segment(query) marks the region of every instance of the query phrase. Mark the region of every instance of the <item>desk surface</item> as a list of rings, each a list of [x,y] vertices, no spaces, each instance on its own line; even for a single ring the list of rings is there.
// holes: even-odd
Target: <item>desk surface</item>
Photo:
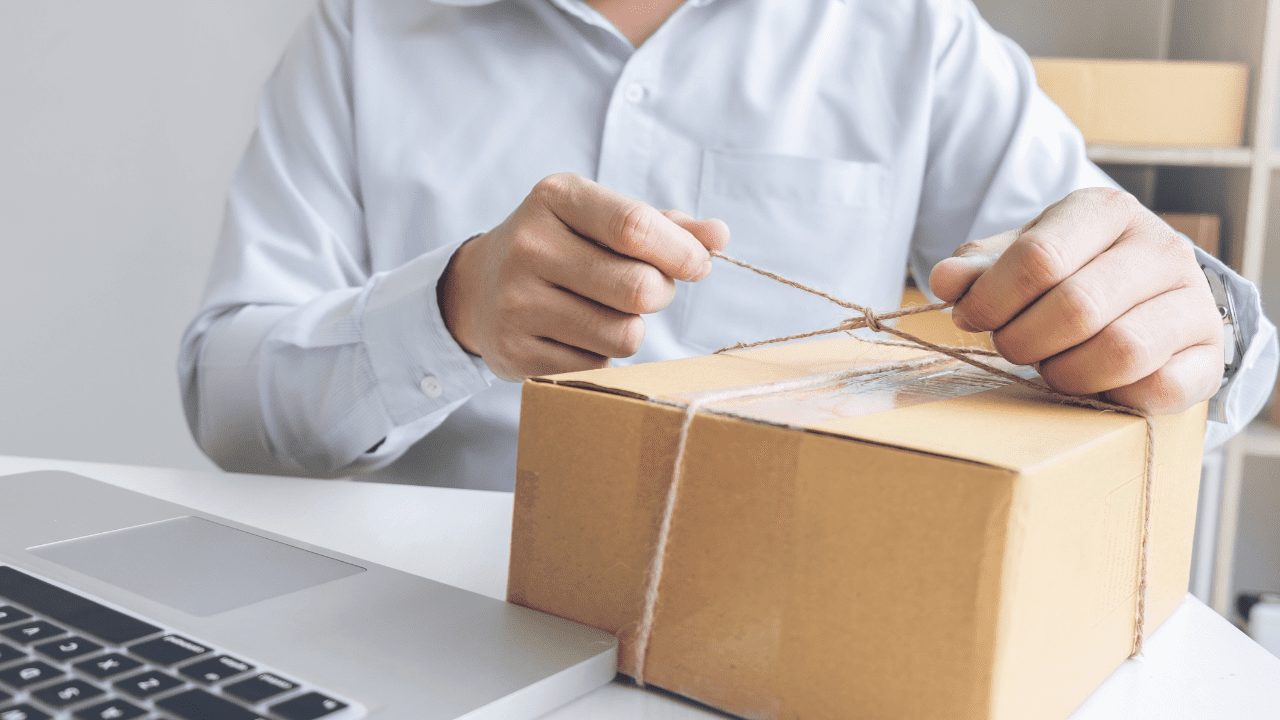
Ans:
[[[212,473],[0,456],[0,475],[44,469],[60,469],[78,473],[290,537],[497,598],[504,598],[513,497],[506,493],[373,484],[343,480],[307,480]],[[1190,595],[1172,618],[1149,639],[1145,656],[1118,669],[1072,717],[1076,720],[1120,719],[1130,720],[1280,717],[1280,661]],[[688,720],[723,717],[675,698],[615,682],[547,716],[551,720],[570,720],[605,717],[621,720]]]

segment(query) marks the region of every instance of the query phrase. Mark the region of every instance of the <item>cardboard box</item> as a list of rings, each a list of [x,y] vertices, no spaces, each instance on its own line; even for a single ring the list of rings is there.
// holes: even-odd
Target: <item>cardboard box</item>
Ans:
[[[946,345],[987,349],[994,349],[991,339],[990,333],[972,333],[961,330],[952,321],[951,312],[949,310],[904,316],[896,321],[896,325],[904,331],[933,342]],[[931,302],[920,289],[910,286],[905,289],[901,306],[925,305]]]
[[[1236,63],[1040,58],[1032,60],[1041,86],[1081,130],[1086,140],[1092,143],[1167,146],[1239,146],[1243,144],[1249,67]]]
[[[1221,251],[1221,218],[1214,214],[1186,213],[1159,213],[1160,217],[1175,230],[1187,236],[1199,247],[1215,257],[1222,258]]]
[[[846,338],[537,379],[524,385],[509,587],[509,600],[605,629],[620,636],[620,671],[635,674],[632,655],[686,403],[707,393],[851,370],[865,373],[909,359],[920,367],[863,376],[840,386],[705,407],[691,422],[646,667],[648,683],[748,718],[1049,718],[1065,716],[1129,655],[1133,632],[1145,443],[1145,422],[1135,417],[1072,408],[934,355]],[[1166,619],[1186,592],[1205,412],[1204,406],[1157,421],[1148,607],[1149,631]]]

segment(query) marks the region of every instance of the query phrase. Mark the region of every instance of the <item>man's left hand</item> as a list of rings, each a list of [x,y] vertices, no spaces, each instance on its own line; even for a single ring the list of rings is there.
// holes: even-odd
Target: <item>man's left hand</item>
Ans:
[[[929,281],[936,296],[955,303],[953,321],[966,331],[992,331],[995,348],[1012,363],[1035,365],[1047,384],[1061,392],[1077,395],[1102,394],[1108,399],[1149,413],[1176,413],[1210,397],[1218,390],[1223,374],[1223,322],[1191,245],[1126,192],[1099,188],[1076,191],[1021,229],[966,244],[934,267]]]

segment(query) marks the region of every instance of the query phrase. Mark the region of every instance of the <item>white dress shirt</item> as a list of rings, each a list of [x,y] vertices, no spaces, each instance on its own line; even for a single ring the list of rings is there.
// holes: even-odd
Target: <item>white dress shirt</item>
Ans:
[[[459,243],[502,222],[542,176],[573,171],[652,204],[728,221],[734,255],[873,307],[891,309],[900,303],[907,263],[919,282],[961,243],[1021,225],[1074,189],[1112,183],[1087,157],[1080,134],[1038,89],[1027,56],[986,24],[968,0],[689,0],[639,50],[582,0],[326,0],[295,41],[264,91],[257,132],[231,188],[226,221],[203,306],[184,337],[179,364],[188,419],[199,445],[225,469],[324,476],[373,472],[385,480],[507,490],[513,485],[520,385],[498,380],[450,337],[437,306],[437,282]],[[647,318],[647,337],[634,363],[685,356],[731,344],[836,324],[843,310],[720,264],[705,282],[681,286],[671,307]],[[1218,400],[1230,423],[1210,425],[1212,437],[1223,438],[1257,413],[1275,376],[1276,340],[1252,285],[1231,277],[1248,346],[1244,367]]]

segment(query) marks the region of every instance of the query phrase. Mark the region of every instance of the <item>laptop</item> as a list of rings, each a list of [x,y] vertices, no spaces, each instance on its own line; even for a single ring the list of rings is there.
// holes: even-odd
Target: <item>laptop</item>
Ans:
[[[303,543],[74,474],[37,472],[0,477],[0,720],[133,720],[138,717],[189,720],[519,719],[537,717],[615,678],[616,640],[609,633]]]

